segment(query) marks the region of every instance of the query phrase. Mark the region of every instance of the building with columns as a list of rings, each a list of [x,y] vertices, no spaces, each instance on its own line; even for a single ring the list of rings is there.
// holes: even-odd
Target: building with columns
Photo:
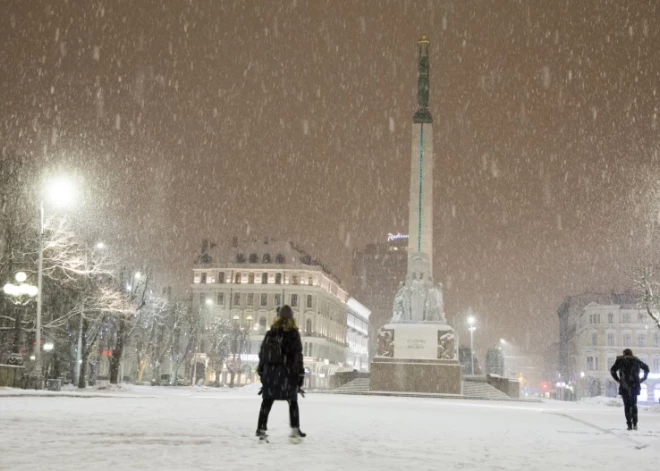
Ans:
[[[349,314],[348,294],[339,281],[325,266],[292,243],[269,239],[244,241],[234,238],[230,245],[211,245],[204,241],[201,253],[193,267],[192,279],[193,309],[201,311],[205,324],[218,317],[231,321],[245,341],[241,345],[237,363],[234,358],[223,367],[221,384],[228,384],[230,380],[230,368],[240,368],[240,374],[235,377],[235,384],[244,384],[258,380],[255,370],[258,363],[258,352],[265,333],[277,315],[275,309],[284,304],[290,304],[301,333],[306,371],[306,386],[310,388],[323,388],[328,386],[328,377],[338,371],[352,371],[354,366],[347,364],[349,356],[349,341],[360,347],[365,340],[356,340],[357,333],[366,330],[362,322],[366,322],[363,312]],[[198,367],[204,369],[207,381],[215,379],[215,372],[210,371],[208,359],[204,351],[199,351],[196,357]],[[349,319],[360,320],[355,324],[349,328]]]

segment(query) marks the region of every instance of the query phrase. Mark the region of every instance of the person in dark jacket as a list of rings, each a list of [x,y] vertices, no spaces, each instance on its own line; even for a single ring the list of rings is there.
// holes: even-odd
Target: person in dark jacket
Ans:
[[[291,429],[290,440],[297,443],[304,435],[300,430],[300,420],[297,396],[304,382],[304,375],[303,358],[301,337],[293,317],[293,312],[290,306],[284,305],[278,310],[278,314],[262,343],[259,354],[259,363],[257,370],[262,382],[262,402],[259,414],[256,436],[261,440],[267,440],[267,421],[274,400],[284,400],[288,402]]]
[[[622,397],[624,404],[624,411],[628,430],[637,430],[638,417],[637,398],[641,391],[641,383],[647,379],[649,372],[649,367],[635,356],[631,349],[625,349],[622,356],[617,357],[615,362],[611,369],[611,374],[614,379],[619,385],[619,393]],[[640,370],[644,371],[643,378],[640,379]]]

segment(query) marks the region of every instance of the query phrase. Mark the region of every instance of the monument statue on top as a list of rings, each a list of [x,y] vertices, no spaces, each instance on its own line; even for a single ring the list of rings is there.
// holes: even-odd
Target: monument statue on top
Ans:
[[[429,108],[430,73],[429,40],[424,35],[418,42],[418,107],[413,116],[409,210],[408,251],[407,277],[401,283],[394,299],[392,321],[379,330],[378,354],[373,360],[371,366],[371,389],[381,391],[418,392],[461,395],[461,376],[455,331],[446,322],[442,289],[442,284],[435,284],[432,270],[433,252],[433,121]]]

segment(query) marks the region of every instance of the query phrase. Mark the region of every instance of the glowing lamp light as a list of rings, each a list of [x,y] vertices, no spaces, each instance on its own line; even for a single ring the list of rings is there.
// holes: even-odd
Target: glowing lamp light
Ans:
[[[27,277],[27,275],[23,272],[18,272],[17,274],[16,272],[15,278],[17,282],[22,283],[26,281]]]
[[[54,347],[54,345],[52,342],[48,342],[43,345],[43,350],[49,352],[47,351],[52,351]]]
[[[49,182],[46,188],[46,194],[48,202],[51,202],[58,206],[72,206],[76,197],[75,186],[69,178],[61,177],[53,180]]]

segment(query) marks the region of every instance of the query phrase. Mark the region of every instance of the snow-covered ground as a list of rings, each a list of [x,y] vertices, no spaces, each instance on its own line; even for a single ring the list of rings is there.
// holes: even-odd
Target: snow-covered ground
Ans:
[[[635,471],[656,469],[660,454],[660,413],[654,407],[640,410],[640,432],[626,432],[622,408],[600,404],[549,402],[535,404],[458,400],[309,394],[301,402],[302,428],[309,436],[300,446],[287,443],[287,406],[277,402],[271,414],[270,427],[271,444],[259,445],[254,437],[260,399],[253,388],[240,389],[128,387],[86,390],[81,397],[74,389],[59,394],[0,389],[0,469],[97,470],[314,470],[432,470],[441,469],[504,470],[619,470],[623,467]]]

